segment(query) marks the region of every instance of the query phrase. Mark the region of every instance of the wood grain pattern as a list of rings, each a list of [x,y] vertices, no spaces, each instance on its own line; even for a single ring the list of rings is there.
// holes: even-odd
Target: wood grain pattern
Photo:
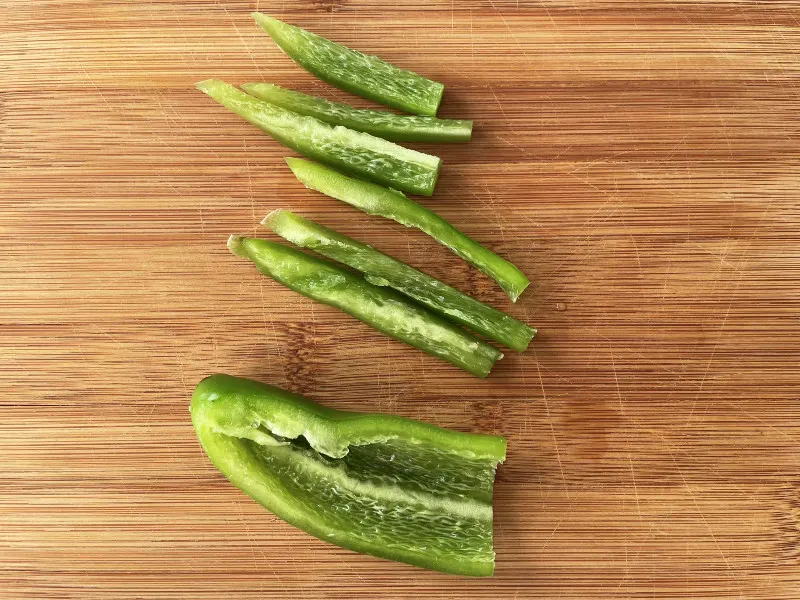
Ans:
[[[9,598],[697,598],[800,598],[800,366],[800,209],[799,4],[794,1],[421,1],[149,2],[14,0],[3,3],[0,84],[0,382],[0,597]],[[282,523],[229,485],[208,463],[195,440],[186,407],[196,381],[217,370],[272,382],[339,408],[388,411],[464,430],[499,432],[509,437],[509,459],[499,472],[496,497],[497,575],[485,581],[446,576],[352,553],[324,544]],[[252,23],[248,13],[258,8],[447,83],[442,115],[476,119],[475,140],[467,146],[416,146],[444,157],[441,184],[426,204],[521,266],[535,285],[512,307],[496,286],[424,237],[303,189],[281,161],[286,150],[193,90],[192,82],[215,75],[234,83],[259,79],[348,101],[295,66]],[[264,213],[283,206],[368,242],[540,327],[531,351],[502,360],[489,380],[482,381],[380,335],[332,309],[316,305],[266,280],[224,248],[229,232],[255,232]]]

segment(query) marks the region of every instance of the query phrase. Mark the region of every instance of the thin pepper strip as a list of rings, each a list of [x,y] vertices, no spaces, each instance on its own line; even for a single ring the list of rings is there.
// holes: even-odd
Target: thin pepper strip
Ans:
[[[440,119],[433,117],[398,115],[390,112],[367,109],[358,109],[343,103],[333,102],[323,98],[305,94],[267,83],[248,83],[240,86],[245,92],[262,100],[306,116],[310,116],[333,125],[340,125],[354,130],[363,132],[395,142],[467,142],[472,138],[472,120]]]
[[[535,330],[511,316],[495,309],[398,260],[380,252],[369,246],[286,210],[275,210],[261,222],[278,235],[298,246],[308,248],[364,273],[367,281],[378,286],[389,286],[421,303],[430,309],[493,340],[520,352],[525,350],[533,337]]]
[[[293,290],[312,299],[334,306],[391,337],[445,360],[479,377],[487,377],[494,363],[504,355],[491,345],[422,307],[410,301],[393,290],[371,284],[360,275],[292,248],[264,240],[232,235],[227,244],[232,253],[253,261],[260,271]]]
[[[371,215],[378,215],[421,230],[496,281],[514,303],[530,283],[526,276],[513,264],[497,255],[464,234],[438,215],[410,199],[400,192],[351,177],[328,167],[305,160],[294,158],[286,158],[288,165],[298,179],[307,187],[349,204]]]
[[[400,69],[376,57],[363,54],[298,27],[290,25],[264,14],[256,12],[251,15],[286,54],[305,69],[325,81],[341,89],[396,109],[418,115],[435,116],[444,91],[444,85],[407,70]]]
[[[441,164],[440,158],[403,147],[380,138],[339,126],[334,127],[313,117],[301,115],[258,99],[220,80],[211,79],[196,84],[197,88],[227,108],[267,133],[282,144],[318,161],[334,166],[361,177],[408,192],[430,196],[433,192]]]
[[[235,486],[282,519],[320,539],[345,548],[448,573],[475,576],[490,576],[494,570],[492,493],[496,466],[505,459],[506,443],[503,437],[458,432],[397,416],[337,411],[276,387],[219,373],[201,381],[193,395],[190,408],[193,426],[209,459]]]

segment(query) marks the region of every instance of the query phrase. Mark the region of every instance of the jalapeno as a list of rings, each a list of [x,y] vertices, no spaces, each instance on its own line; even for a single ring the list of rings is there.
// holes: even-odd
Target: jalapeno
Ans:
[[[325,81],[341,89],[396,109],[418,115],[435,116],[443,95],[444,85],[425,78],[413,72],[400,69],[374,56],[369,56],[336,43],[298,27],[288,24],[256,11],[253,16],[257,22],[286,54],[308,71]]]
[[[471,140],[473,123],[469,120],[439,119],[434,117],[399,115],[390,112],[367,109],[358,109],[343,103],[333,102],[323,98],[308,95],[267,83],[249,83],[241,86],[244,91],[260,99],[304,115],[313,117],[332,125],[339,125],[396,142],[465,142]]]
[[[353,550],[445,572],[476,576],[492,575],[494,567],[492,494],[496,466],[505,459],[506,441],[502,437],[453,431],[398,416],[347,412],[326,408],[276,387],[226,375],[212,375],[198,384],[190,404],[193,426],[209,459],[232,483],[277,516],[320,539]]]
[[[457,229],[443,218],[397,191],[350,177],[333,169],[301,159],[287,158],[287,163],[297,178],[308,187],[351,205],[371,215],[378,215],[421,230],[496,281],[514,302],[530,283],[526,276],[513,264],[492,252]]]
[[[278,235],[299,246],[308,248],[364,273],[367,281],[379,286],[389,286],[421,303],[430,309],[493,340],[520,352],[526,349],[535,332],[532,328],[509,315],[493,308],[400,261],[380,252],[369,246],[286,210],[278,210],[269,214],[262,222]]]
[[[338,308],[390,336],[447,361],[479,377],[487,377],[494,363],[504,355],[494,347],[392,290],[369,283],[361,275],[308,255],[296,249],[261,239],[231,236],[228,244],[232,253],[253,261],[260,271],[293,290],[310,298]]]
[[[332,165],[351,173],[403,191],[430,196],[433,192],[442,160],[437,157],[406,148],[374,136],[339,126],[334,127],[322,121],[287,110],[279,106],[262,101],[222,81],[211,79],[196,84],[199,89],[227,108],[263,130],[282,144],[318,161]]]

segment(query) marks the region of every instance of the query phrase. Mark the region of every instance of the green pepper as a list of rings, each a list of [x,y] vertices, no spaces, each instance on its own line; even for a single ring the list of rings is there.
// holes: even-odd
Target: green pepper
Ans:
[[[361,275],[308,255],[298,250],[269,241],[232,235],[227,244],[232,253],[253,261],[260,271],[293,290],[312,299],[334,306],[380,331],[394,338],[447,361],[479,377],[487,377],[494,363],[504,355],[489,344],[391,290],[368,283]]]
[[[433,117],[398,115],[389,112],[366,109],[358,109],[348,105],[286,89],[267,83],[250,83],[240,86],[245,92],[271,104],[277,105],[300,114],[313,117],[332,125],[339,125],[396,142],[465,142],[471,139],[473,122],[469,120],[438,119]]]
[[[506,443],[503,437],[458,432],[397,416],[349,412],[330,409],[276,387],[226,375],[214,375],[201,381],[193,395],[190,408],[193,426],[209,459],[235,486],[282,519],[320,539],[356,551],[450,573],[475,576],[490,576],[494,570],[492,493],[496,466],[505,459]]]
[[[336,43],[298,27],[293,26],[256,11],[252,16],[286,54],[305,69],[325,81],[341,89],[396,109],[418,115],[435,116],[443,95],[444,85],[425,78],[413,72],[400,69],[374,56],[369,56]]]
[[[261,222],[277,234],[296,245],[310,249],[364,273],[367,281],[378,286],[389,286],[421,303],[430,309],[487,337],[520,352],[526,349],[535,332],[531,327],[504,313],[482,303],[400,261],[395,259],[353,239],[285,210],[276,210],[270,214]]]
[[[258,127],[284,145],[316,160],[332,165],[359,176],[412,193],[430,196],[433,192],[442,160],[437,157],[406,148],[368,134],[351,130],[340,126],[334,127],[315,118],[298,114],[255,98],[220,80],[211,79],[196,84],[198,88],[224,106]]]
[[[516,266],[495,254],[454,227],[441,217],[397,191],[350,177],[333,169],[301,159],[287,158],[287,163],[297,178],[307,187],[349,204],[371,215],[378,215],[421,230],[496,281],[514,303],[530,282]]]

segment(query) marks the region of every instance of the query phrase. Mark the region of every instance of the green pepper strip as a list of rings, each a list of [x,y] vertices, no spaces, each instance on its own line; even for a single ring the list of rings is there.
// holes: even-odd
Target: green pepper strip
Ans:
[[[465,142],[471,140],[473,123],[469,120],[438,119],[433,117],[398,115],[389,112],[365,109],[358,109],[348,105],[286,89],[267,83],[249,83],[240,86],[245,92],[262,100],[298,113],[316,118],[332,125],[339,125],[396,142]]]
[[[256,21],[288,56],[308,71],[325,81],[341,89],[396,109],[423,116],[435,116],[443,95],[444,85],[425,78],[413,72],[400,69],[374,56],[370,56],[338,44],[300,28],[288,24],[261,13],[251,13]]]
[[[459,432],[396,416],[332,410],[276,387],[226,375],[214,375],[201,381],[193,395],[190,408],[193,426],[209,459],[232,483],[277,516],[320,539],[356,551],[450,573],[475,576],[491,576],[495,565],[492,544],[492,494],[496,465],[505,459],[506,443],[503,437]]]
[[[496,281],[514,303],[530,282],[516,266],[495,254],[460,231],[436,214],[398,192],[378,185],[349,177],[333,169],[301,159],[287,158],[287,163],[298,179],[308,187],[351,205],[371,215],[378,215],[421,230]]]
[[[535,332],[531,327],[504,313],[482,303],[464,294],[440,281],[366,245],[286,210],[278,210],[269,214],[262,222],[274,232],[296,245],[310,249],[364,273],[367,281],[378,286],[389,286],[410,297],[438,313],[487,337],[520,352],[526,349]]]
[[[284,145],[316,160],[332,165],[359,176],[412,193],[416,193],[430,196],[433,192],[441,163],[438,157],[415,151],[365,133],[354,131],[340,126],[334,127],[315,118],[301,115],[253,97],[222,81],[211,79],[196,84],[199,89],[227,108],[263,130]]]
[[[227,245],[233,253],[253,261],[260,271],[293,290],[312,299],[334,306],[390,336],[447,361],[479,377],[487,377],[494,363],[504,355],[492,346],[390,289],[373,285],[357,274],[289,247],[269,241],[232,235]]]

